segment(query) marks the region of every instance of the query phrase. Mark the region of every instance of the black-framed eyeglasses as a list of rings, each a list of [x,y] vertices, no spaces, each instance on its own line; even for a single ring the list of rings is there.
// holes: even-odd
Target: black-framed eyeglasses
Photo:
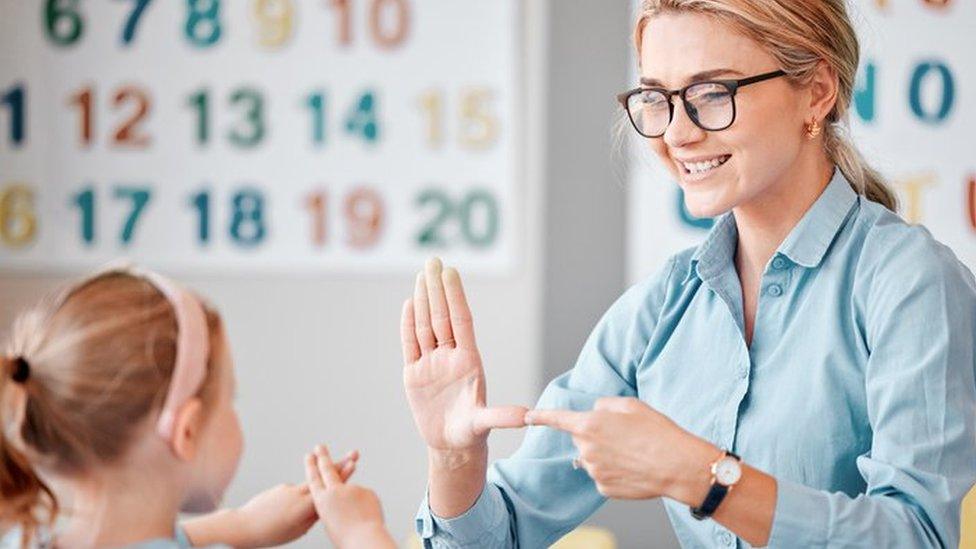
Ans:
[[[697,82],[677,90],[670,90],[663,88],[640,87],[617,95],[617,99],[626,111],[633,126],[640,135],[649,138],[657,138],[663,136],[674,115],[673,96],[680,96],[689,118],[699,127],[708,131],[721,131],[731,126],[736,116],[735,96],[738,89],[748,85],[786,75],[783,69],[737,80],[713,80]]]

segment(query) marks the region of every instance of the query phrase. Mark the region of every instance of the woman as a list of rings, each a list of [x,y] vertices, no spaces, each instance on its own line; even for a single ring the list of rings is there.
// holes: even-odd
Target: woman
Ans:
[[[660,272],[628,290],[599,321],[573,369],[550,383],[534,411],[485,407],[484,376],[457,272],[429,263],[404,311],[405,387],[416,422],[430,450],[429,488],[417,520],[421,534],[435,546],[540,547],[549,545],[589,516],[607,498],[647,499],[661,497],[683,546],[760,546],[957,547],[960,502],[976,478],[976,381],[974,375],[976,288],[972,274],[922,227],[906,225],[895,213],[895,197],[843,136],[860,51],[843,0],[646,0],[635,33],[642,87],[620,96],[634,126],[677,179],[692,215],[720,217],[703,244],[672,256]],[[518,453],[486,470],[486,438],[491,428],[515,427],[532,424]]]

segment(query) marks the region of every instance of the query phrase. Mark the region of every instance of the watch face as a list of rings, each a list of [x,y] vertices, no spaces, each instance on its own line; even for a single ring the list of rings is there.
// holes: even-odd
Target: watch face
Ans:
[[[717,462],[715,466],[715,476],[717,481],[723,485],[730,486],[738,482],[741,476],[741,468],[738,460],[729,456],[727,456]]]

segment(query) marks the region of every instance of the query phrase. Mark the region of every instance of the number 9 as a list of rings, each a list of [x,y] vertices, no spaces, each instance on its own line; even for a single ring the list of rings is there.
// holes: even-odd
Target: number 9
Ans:
[[[345,213],[348,229],[348,243],[355,248],[365,248],[376,243],[382,232],[385,210],[382,199],[375,191],[367,188],[359,188],[350,193],[347,197],[345,203]]]
[[[290,39],[292,31],[294,8],[291,0],[254,0],[254,16],[259,25],[259,35],[258,40],[261,45],[269,47],[280,47]]]

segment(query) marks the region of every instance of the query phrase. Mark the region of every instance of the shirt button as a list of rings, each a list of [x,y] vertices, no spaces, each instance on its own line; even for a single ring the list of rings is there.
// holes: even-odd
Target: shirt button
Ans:
[[[787,267],[787,261],[783,258],[778,256],[773,259],[772,265],[775,270],[776,269],[781,270]]]
[[[770,284],[767,288],[767,292],[770,296],[774,297],[778,297],[783,294],[783,290],[781,286],[777,284]]]
[[[727,531],[723,531],[719,534],[720,544],[727,546],[732,546],[735,540],[731,533]]]

